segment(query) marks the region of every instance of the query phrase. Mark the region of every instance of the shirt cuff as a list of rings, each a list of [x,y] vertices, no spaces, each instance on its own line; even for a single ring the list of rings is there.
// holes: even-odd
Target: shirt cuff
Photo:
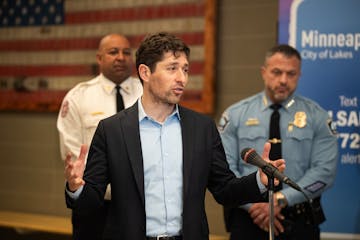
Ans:
[[[256,174],[256,178],[259,189],[261,194],[265,193],[267,190],[267,188],[261,181],[260,175],[260,171],[258,170]]]
[[[249,203],[247,204],[246,204],[239,206],[239,208],[244,210],[248,212],[253,203]]]
[[[74,192],[72,192],[68,189],[68,185],[66,183],[66,187],[65,190],[68,196],[73,199],[76,200],[78,199],[83,189],[83,185],[78,189]]]

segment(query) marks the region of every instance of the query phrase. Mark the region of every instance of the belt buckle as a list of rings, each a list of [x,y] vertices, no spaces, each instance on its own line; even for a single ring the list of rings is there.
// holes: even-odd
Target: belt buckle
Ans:
[[[156,240],[161,240],[170,239],[168,235],[158,235],[157,237],[156,235]]]

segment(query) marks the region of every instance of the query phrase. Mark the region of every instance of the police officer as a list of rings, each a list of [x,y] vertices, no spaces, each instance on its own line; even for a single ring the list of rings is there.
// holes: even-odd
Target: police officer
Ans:
[[[122,108],[126,108],[134,104],[142,94],[142,85],[139,79],[131,76],[133,66],[133,62],[130,44],[127,38],[121,35],[115,34],[109,34],[102,38],[100,42],[96,57],[100,72],[98,76],[91,80],[84,82],[78,84],[68,92],[63,100],[57,121],[57,127],[60,138],[60,148],[62,159],[66,159],[66,154],[70,152],[75,157],[79,155],[80,151],[80,145],[85,144],[90,145],[93,135],[100,120],[110,116],[117,112],[117,103],[116,99],[117,85],[119,86],[120,100],[122,100]],[[72,217],[73,225],[73,238],[76,239],[79,232],[83,230],[91,233],[94,238],[100,239],[103,230],[106,208],[100,211],[97,219],[80,219],[73,215]],[[109,200],[111,197],[109,187],[104,198]]]
[[[337,143],[334,126],[326,111],[313,101],[294,93],[301,73],[301,56],[297,50],[287,45],[278,45],[268,51],[261,72],[265,87],[264,91],[234,104],[224,111],[219,123],[219,128],[230,167],[237,176],[245,176],[257,168],[244,162],[240,156],[243,149],[249,147],[261,152],[262,147],[267,140],[273,145],[281,144],[281,154],[286,163],[285,174],[300,186],[310,201],[300,192],[285,185],[274,194],[274,231],[278,239],[320,239],[319,224],[325,220],[321,207],[320,200],[320,195],[334,183],[338,153]],[[244,239],[255,240],[268,239],[269,235],[269,208],[268,203],[254,203],[232,208],[225,208],[224,212],[226,228],[230,233],[230,239],[235,240]],[[269,139],[270,125],[270,118],[274,110],[273,104],[277,104],[280,117],[279,123],[280,137]]]

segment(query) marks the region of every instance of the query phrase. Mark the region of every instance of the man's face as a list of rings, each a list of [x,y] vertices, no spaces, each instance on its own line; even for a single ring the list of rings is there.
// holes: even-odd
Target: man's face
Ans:
[[[130,44],[126,38],[116,35],[111,35],[103,40],[100,46],[97,56],[97,60],[101,71],[105,77],[114,82],[119,84],[129,77],[131,75],[133,63],[131,51]]]
[[[147,82],[149,92],[155,102],[169,104],[177,104],[180,100],[188,81],[189,62],[185,54],[179,52],[174,56],[173,52],[167,52],[161,61],[157,63],[153,73],[152,72]]]
[[[290,57],[285,56],[281,53],[277,53],[266,60],[265,66],[262,67],[261,71],[264,82],[265,87],[265,91],[268,97],[275,103],[279,103],[285,100],[295,91],[301,72],[300,68],[301,66],[300,60],[294,56]]]

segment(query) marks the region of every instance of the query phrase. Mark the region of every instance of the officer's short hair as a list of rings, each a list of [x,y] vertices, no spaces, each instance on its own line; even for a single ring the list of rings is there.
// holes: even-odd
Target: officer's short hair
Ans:
[[[299,52],[296,49],[289,45],[285,44],[279,44],[281,45],[276,45],[271,48],[266,52],[265,58],[265,62],[266,64],[267,59],[273,56],[274,54],[279,53],[280,53],[286,56],[287,57],[292,57],[294,56],[300,60],[301,63],[301,56]]]

